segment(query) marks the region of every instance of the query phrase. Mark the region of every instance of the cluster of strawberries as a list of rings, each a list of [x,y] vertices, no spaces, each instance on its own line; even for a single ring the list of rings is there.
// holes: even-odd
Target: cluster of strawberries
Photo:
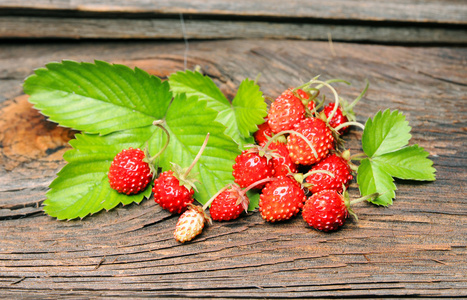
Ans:
[[[353,178],[352,170],[355,166],[351,164],[349,150],[340,152],[337,147],[339,136],[347,131],[350,124],[346,110],[336,102],[325,105],[319,113],[318,110],[325,102],[315,103],[319,90],[315,89],[311,92],[298,88],[285,90],[271,105],[266,120],[254,135],[258,145],[244,151],[236,159],[233,173],[236,183],[241,187],[253,186],[261,190],[259,210],[263,219],[269,222],[274,222],[287,220],[295,216],[301,211],[303,218],[310,226],[323,231],[332,231],[341,227],[351,212],[345,192]],[[270,178],[270,182],[264,183],[265,178]]]
[[[163,208],[175,214],[182,214],[177,222],[174,238],[180,242],[190,241],[202,231],[206,222],[235,220],[250,206],[247,191],[254,189],[260,191],[259,210],[262,217],[266,222],[275,222],[287,220],[295,216],[301,211],[304,220],[314,228],[325,232],[337,230],[352,213],[346,191],[353,177],[352,173],[355,167],[350,161],[350,151],[340,151],[341,145],[339,136],[345,133],[351,124],[362,125],[355,122],[352,107],[361,97],[364,92],[350,105],[339,100],[337,93],[328,83],[315,80],[321,86],[312,88],[309,84],[293,89],[289,89],[282,93],[271,105],[264,123],[260,125],[254,136],[257,145],[251,145],[236,158],[233,167],[234,182],[224,187],[202,207],[193,204],[194,185],[193,180],[189,178],[189,172],[197,160],[185,171],[174,164],[174,170],[164,171],[154,182],[153,191],[155,201]],[[143,191],[151,179],[153,173],[150,168],[152,158],[139,149],[130,149],[123,151],[116,156],[110,168],[109,177],[111,187],[122,193],[131,194]],[[320,87],[324,86],[330,87],[336,100],[326,106],[324,97],[319,102]],[[201,155],[209,137],[208,135],[197,157]],[[210,217],[204,212],[209,208]]]

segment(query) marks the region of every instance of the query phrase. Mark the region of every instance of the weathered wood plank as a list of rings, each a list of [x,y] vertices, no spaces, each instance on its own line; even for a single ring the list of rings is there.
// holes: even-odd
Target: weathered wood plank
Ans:
[[[187,15],[240,17],[257,18],[311,18],[315,19],[405,22],[459,24],[467,24],[467,9],[463,0],[427,0],[423,1],[409,0],[386,1],[382,0],[371,1],[359,0],[331,0],[327,1],[311,0],[295,0],[289,1],[275,0],[263,1],[259,0],[223,1],[215,0],[203,1],[199,0],[191,1],[175,1],[166,0],[152,1],[138,0],[134,1],[116,0],[82,0],[78,1],[60,0],[40,0],[32,1],[0,0],[0,8],[6,13],[15,13],[22,9],[30,13],[44,14],[65,13],[78,15],[101,14],[123,14],[148,15],[152,14],[175,15],[182,13]]]
[[[467,44],[467,28],[455,28],[408,26],[375,25],[354,25],[285,22],[276,22],[186,19],[182,22],[179,18],[171,19],[150,19],[78,18],[38,17],[13,17],[0,17],[0,38],[56,38],[79,39],[182,39],[217,39],[250,38],[292,39],[305,40],[326,40],[331,39],[335,41],[385,43],[398,44]]]
[[[333,43],[303,41],[231,40],[212,42],[190,42],[188,50],[182,42],[66,42],[52,44],[0,44],[0,83],[0,97],[7,98],[0,107],[0,295],[7,298],[31,297],[50,298],[114,297],[241,298],[409,297],[413,296],[467,298],[466,214],[466,114],[466,48],[432,48],[380,46]],[[49,183],[63,164],[61,156],[72,133],[49,123],[27,103],[27,97],[21,95],[20,85],[24,78],[48,62],[64,59],[86,61],[100,59],[141,68],[162,78],[184,67],[185,59],[189,68],[199,65],[231,99],[242,79],[262,74],[258,82],[266,96],[274,97],[284,90],[320,74],[325,79],[338,77],[351,81],[353,86],[338,85],[339,93],[346,98],[354,98],[363,87],[365,77],[370,80],[370,90],[356,109],[360,122],[384,108],[398,109],[405,113],[412,127],[413,141],[429,151],[437,169],[437,181],[432,183],[398,182],[397,198],[391,207],[385,208],[363,203],[354,207],[360,222],[350,220],[342,230],[330,235],[311,230],[299,217],[281,224],[268,224],[256,213],[234,222],[214,224],[192,243],[180,245],[171,237],[177,218],[160,209],[152,200],[99,213],[80,221],[57,222],[39,211]],[[359,144],[360,130],[353,130],[348,137],[348,145],[355,153],[361,150]],[[6,132],[23,128],[26,139],[7,137]],[[349,191],[354,197],[357,193],[354,183]]]

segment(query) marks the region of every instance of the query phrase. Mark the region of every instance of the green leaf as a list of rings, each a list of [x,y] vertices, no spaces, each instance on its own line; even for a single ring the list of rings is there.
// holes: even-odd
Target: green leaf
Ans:
[[[362,136],[362,146],[363,150],[368,157],[373,157],[385,154],[396,150],[407,145],[411,137],[410,132],[411,128],[406,120],[404,115],[396,110],[392,112],[388,109],[383,112],[378,112],[373,119],[369,118],[366,123]]]
[[[392,204],[392,199],[395,198],[395,193],[396,187],[393,181],[392,176],[382,169],[376,164],[367,158],[367,159],[362,160],[358,169],[357,182],[359,186],[360,192],[362,197],[375,193],[382,194],[374,200],[368,200],[375,204],[380,205],[387,206]]]
[[[137,68],[133,70],[125,66],[98,61],[94,63],[80,63],[72,61],[64,61],[60,63],[48,63],[45,68],[37,69],[34,74],[27,78],[24,84],[24,91],[30,95],[29,101],[38,109],[51,120],[63,126],[90,133],[98,133],[104,135],[115,131],[147,126],[155,120],[161,119],[165,114],[172,98],[168,83]]]
[[[411,180],[417,180],[428,181],[435,180],[435,174],[436,170],[432,167],[433,163],[428,157],[429,153],[417,145],[406,147],[396,151],[384,154],[373,158],[372,161],[379,166],[379,168],[383,170],[392,176],[402,179]]]
[[[232,167],[235,158],[240,152],[237,145],[231,138],[224,134],[225,128],[223,125],[215,121],[217,114],[215,110],[208,108],[205,101],[198,101],[196,96],[187,97],[183,94],[177,94],[165,118],[166,127],[170,134],[171,138],[170,143],[168,147],[161,157],[160,166],[165,170],[171,169],[171,162],[178,164],[183,168],[188,167],[193,161],[201,147],[205,139],[208,132],[210,133],[209,141],[200,159],[194,167],[191,172],[195,174],[198,173],[197,192],[195,192],[195,197],[199,202],[203,204],[219,190],[227,184],[233,182]]]
[[[189,96],[195,96],[208,102],[208,107],[215,109],[219,114],[216,120],[226,126],[225,133],[233,139],[239,146],[241,150],[245,144],[249,144],[254,141],[250,134],[256,130],[258,125],[264,122],[264,118],[267,114],[267,106],[257,85],[252,81],[247,79],[243,81],[239,87],[237,94],[231,104],[211,79],[198,72],[186,71],[172,74],[169,79],[170,86],[175,94],[185,93]]]
[[[259,207],[260,194],[258,191],[254,190],[251,190],[247,192],[247,197],[248,197],[250,201],[249,204],[248,211],[252,211]]]
[[[118,193],[111,188],[108,182],[107,173],[114,156],[123,149],[132,148],[144,148],[147,142],[150,154],[154,155],[164,146],[166,139],[166,134],[159,128],[150,124],[150,126],[119,131],[103,136],[88,134],[78,134],[75,139],[70,142],[73,148],[65,153],[64,158],[68,163],[60,172],[50,187],[44,209],[46,213],[59,219],[66,219],[81,218],[104,209],[108,210],[116,206],[120,203],[127,204],[134,202],[138,203],[151,195],[151,187],[147,188],[144,193],[130,196]],[[210,133],[208,144],[202,156],[191,172],[198,173],[200,182],[197,186],[199,192],[195,192],[195,198],[203,204],[213,195],[224,186],[233,181],[232,170],[232,162],[240,151],[234,141],[224,134],[224,126],[214,120],[218,116],[215,110],[207,108],[205,101],[197,101],[196,97],[188,98],[182,94],[175,97],[165,117],[165,126],[170,134],[170,143],[159,159],[159,166],[166,170],[172,168],[171,161],[183,167],[188,167],[196,156],[208,132]]]
[[[107,175],[111,162],[117,153],[130,147],[137,148],[143,147],[145,140],[150,140],[156,131],[162,131],[153,125],[147,127],[117,132],[104,136],[85,134],[77,134],[76,139],[69,141],[73,148],[64,154],[64,159],[68,162],[58,174],[57,178],[51,183],[47,198],[44,202],[44,211],[51,216],[60,220],[67,219],[82,218],[90,214],[96,213],[104,209],[109,210],[121,203],[128,204],[133,202],[140,203],[144,197],[148,198],[152,192],[150,186],[142,193],[130,196],[118,193],[110,187]],[[153,155],[159,150],[152,148],[149,152]]]
[[[241,83],[238,89],[237,93],[232,102],[232,107],[228,111],[235,115],[238,130],[243,138],[247,138],[258,129],[257,125],[264,123],[264,118],[267,114],[267,105],[264,100],[263,95],[258,86],[253,80],[245,79]]]

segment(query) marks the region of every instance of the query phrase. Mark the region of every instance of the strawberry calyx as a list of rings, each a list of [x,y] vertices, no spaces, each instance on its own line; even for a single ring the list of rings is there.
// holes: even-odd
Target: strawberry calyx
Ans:
[[[272,158],[276,158],[278,157],[277,154],[274,149],[270,150],[267,146],[270,144],[268,140],[268,142],[265,146],[254,145],[252,144],[245,145],[246,148],[250,148],[246,151],[249,153],[252,153],[257,154],[261,157],[265,157],[266,158],[268,163]]]
[[[184,186],[188,190],[192,189],[198,191],[196,187],[195,183],[200,181],[196,178],[197,174],[189,174],[195,165],[202,155],[203,152],[207,145],[208,140],[210,134],[208,133],[205,139],[203,144],[200,149],[195,158],[189,167],[183,168],[175,163],[171,162],[172,166],[173,176],[178,179],[180,186]]]
[[[349,149],[347,149],[342,152],[337,154],[345,160],[349,166],[352,171],[356,173],[358,169],[358,166],[351,162],[352,158],[352,157]]]
[[[211,225],[212,224],[212,220],[211,219],[206,213],[204,207],[199,206],[191,203],[192,204],[188,204],[187,209],[188,210],[192,209],[199,213],[204,219],[205,224],[206,222]]]

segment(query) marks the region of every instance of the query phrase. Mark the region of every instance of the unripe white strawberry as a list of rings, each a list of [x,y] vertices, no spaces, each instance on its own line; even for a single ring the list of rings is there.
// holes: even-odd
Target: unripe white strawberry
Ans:
[[[185,211],[180,217],[176,225],[174,234],[174,238],[178,241],[182,243],[190,241],[202,232],[203,229],[206,222],[210,222],[210,218],[207,216],[202,207],[193,205],[190,205],[188,210]]]

